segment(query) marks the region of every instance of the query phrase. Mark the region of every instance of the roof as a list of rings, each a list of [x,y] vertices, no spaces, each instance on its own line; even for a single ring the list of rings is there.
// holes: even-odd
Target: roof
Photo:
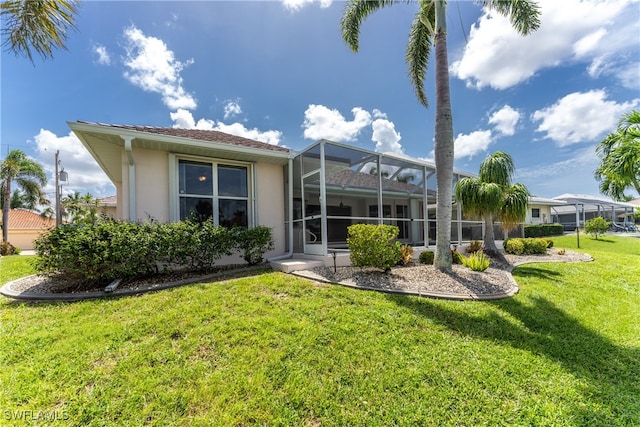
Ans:
[[[530,205],[534,205],[555,206],[560,206],[565,205],[568,203],[566,201],[562,200],[558,200],[539,197],[531,196],[528,201]]]
[[[629,203],[617,202],[610,199],[607,199],[590,195],[565,193],[552,199],[556,200],[560,200],[564,201],[569,204],[575,205],[577,204],[581,205],[598,206],[604,207],[625,208],[632,208],[635,206]]]
[[[83,121],[77,121],[77,123],[90,124],[109,128],[126,130],[188,139],[201,141],[205,141],[240,146],[248,147],[265,150],[284,152],[288,153],[289,149],[279,146],[217,131],[211,130],[158,127],[133,125],[108,124]]]
[[[8,225],[9,225],[8,229],[47,229],[55,227],[55,219],[43,217],[38,213],[23,209],[11,209],[9,212]]]
[[[123,152],[127,153],[130,164],[135,164],[137,156],[141,150],[152,150],[183,155],[209,157],[237,161],[270,163],[284,166],[288,162],[291,152],[288,148],[212,130],[188,129],[95,123],[83,121],[68,122],[68,125],[114,184],[121,183],[123,178],[122,168],[127,166],[122,161]]]
[[[102,197],[97,200],[100,206],[117,206],[117,197],[116,195],[112,195],[110,196]]]

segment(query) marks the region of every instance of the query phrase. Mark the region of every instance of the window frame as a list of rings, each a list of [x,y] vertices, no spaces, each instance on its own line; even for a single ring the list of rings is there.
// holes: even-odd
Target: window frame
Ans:
[[[169,153],[169,162],[170,220],[176,222],[181,220],[181,198],[185,197],[202,198],[211,198],[213,213],[212,217],[214,225],[220,226],[220,218],[218,212],[220,200],[235,200],[246,201],[247,205],[247,227],[252,228],[256,222],[255,199],[255,172],[253,163],[210,157],[192,156]],[[186,196],[180,193],[180,166],[181,162],[193,162],[209,164],[212,172],[212,187],[213,191],[211,195],[204,196],[195,194]],[[247,175],[246,181],[247,189],[247,193],[246,197],[238,196],[220,196],[219,191],[219,179],[218,168],[227,166],[233,168],[245,168]]]
[[[539,208],[531,208],[531,217],[534,218],[540,219],[541,217],[541,209]],[[537,215],[535,215],[535,211],[537,211]]]

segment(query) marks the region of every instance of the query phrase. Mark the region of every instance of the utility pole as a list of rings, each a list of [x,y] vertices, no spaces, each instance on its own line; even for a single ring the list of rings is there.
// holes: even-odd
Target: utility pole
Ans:
[[[61,225],[60,193],[59,178],[59,170],[58,172],[59,164],[59,150],[57,150],[55,154],[55,212],[56,226]]]

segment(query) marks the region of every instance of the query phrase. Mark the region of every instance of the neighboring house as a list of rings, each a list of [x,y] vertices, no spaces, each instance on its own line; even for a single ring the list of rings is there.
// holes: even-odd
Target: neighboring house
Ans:
[[[67,123],[116,187],[116,218],[128,220],[154,218],[161,221],[176,221],[195,215],[201,218],[210,218],[217,226],[269,226],[272,230],[276,248],[267,257],[288,256],[294,253],[327,256],[332,248],[346,248],[346,228],[351,224],[363,222],[393,224],[400,228],[400,240],[418,246],[435,241],[436,176],[435,164],[406,156],[377,153],[324,140],[317,142],[301,152],[215,131],[186,129],[100,124],[79,121]],[[452,242],[478,238],[483,222],[464,218],[459,205],[454,205],[452,215]],[[462,177],[475,175],[454,170],[454,181]]]
[[[23,250],[30,250],[34,249],[34,241],[43,233],[49,229],[55,227],[55,219],[44,217],[38,213],[23,209],[12,209],[9,211],[8,226],[8,241],[14,246]]]
[[[564,201],[537,197],[529,197],[529,202],[525,224],[542,224],[553,223],[553,215],[555,215],[555,210],[553,214],[551,209],[560,206],[564,206],[568,203]]]
[[[121,217],[121,214],[118,213],[117,206],[117,195],[113,195],[104,197],[98,199],[98,211],[99,215],[106,215],[107,217],[115,219]]]
[[[583,228],[586,221],[595,217],[602,217],[613,223],[612,227],[618,226],[625,227],[628,223],[633,221],[632,216],[634,205],[629,203],[618,202],[599,196],[576,194],[564,194],[553,198],[554,200],[563,201],[567,205],[553,207],[554,222],[557,222],[563,225],[565,231],[574,231],[577,223]]]

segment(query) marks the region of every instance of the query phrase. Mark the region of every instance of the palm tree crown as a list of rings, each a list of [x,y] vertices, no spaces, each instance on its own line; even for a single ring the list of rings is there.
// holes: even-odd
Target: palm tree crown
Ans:
[[[47,182],[47,177],[41,165],[37,161],[30,159],[22,150],[12,150],[0,164],[0,189],[2,193],[3,200],[2,213],[3,234],[2,238],[5,243],[8,239],[8,218],[11,201],[11,185],[13,181],[24,193],[27,200],[32,199],[40,199],[44,198],[44,192],[43,188]]]
[[[623,200],[628,199],[624,193],[629,188],[634,188],[640,195],[640,111],[634,110],[624,115],[619,122],[616,132],[610,134],[596,146],[596,152],[601,159],[601,163],[595,172],[595,177],[600,183],[600,189],[601,193],[608,195],[617,200]]]

